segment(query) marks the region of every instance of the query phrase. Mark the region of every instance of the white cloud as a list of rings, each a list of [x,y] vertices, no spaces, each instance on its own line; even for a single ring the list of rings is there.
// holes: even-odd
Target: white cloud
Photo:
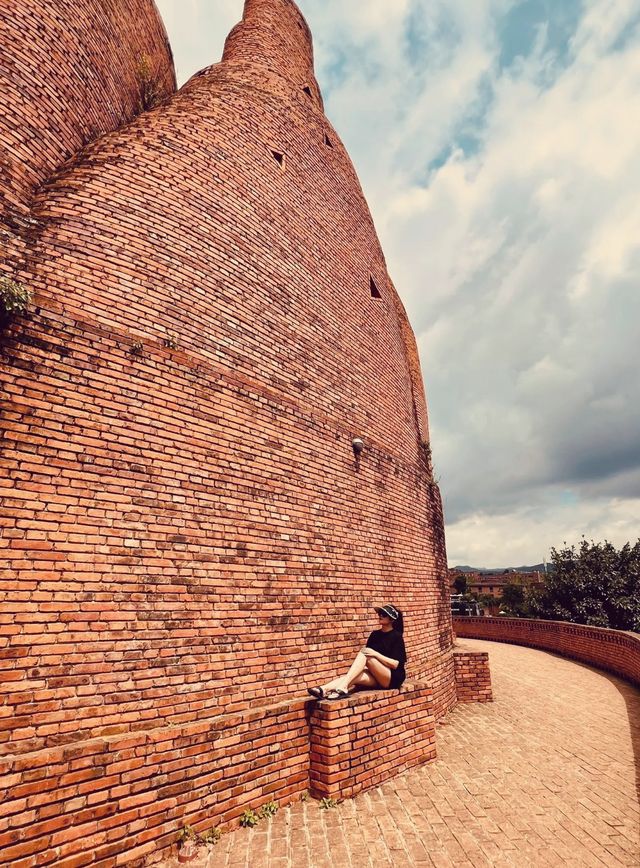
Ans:
[[[475,513],[447,527],[447,541],[450,563],[458,565],[477,565],[495,568],[538,564],[548,558],[551,547],[561,548],[565,541],[570,545],[578,543],[583,535],[587,538],[602,541],[605,537],[616,546],[621,546],[628,541],[637,539],[640,522],[640,499],[630,500],[611,499],[607,501],[595,501],[585,504],[571,502],[553,507],[535,508],[522,505],[505,514]],[[607,515],[607,526],[604,534],[602,525],[603,515]]]
[[[242,18],[243,0],[155,0],[165,24],[173,50],[178,80],[178,85],[182,84],[194,74],[204,68],[218,62],[221,58],[225,40],[232,27]]]

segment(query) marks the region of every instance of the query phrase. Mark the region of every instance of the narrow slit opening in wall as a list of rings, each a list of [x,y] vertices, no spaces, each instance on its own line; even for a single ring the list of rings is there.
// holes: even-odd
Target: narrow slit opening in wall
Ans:
[[[374,277],[370,277],[370,289],[372,298],[381,299],[382,296],[373,278]]]
[[[304,93],[308,95],[310,97],[312,97],[312,92],[310,87],[309,86],[305,86],[303,89]]]
[[[327,134],[325,132],[324,137],[324,144],[329,147],[333,149],[333,144],[331,140]]]
[[[285,157],[284,153],[278,151],[272,150],[271,153],[275,160],[284,171],[285,168]]]

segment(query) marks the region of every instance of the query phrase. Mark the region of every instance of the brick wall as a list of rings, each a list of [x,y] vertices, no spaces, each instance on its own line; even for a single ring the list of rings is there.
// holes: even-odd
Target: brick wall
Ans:
[[[32,231],[29,212],[34,188],[48,180],[52,173],[86,144],[130,121],[142,109],[141,57],[147,56],[158,99],[176,90],[173,64],[165,30],[152,0],[83,0],[77,3],[70,0],[11,0],[0,5],[0,42],[3,58],[0,74],[2,109],[0,117],[0,240],[3,253],[0,271],[10,269],[25,250],[24,237]]]
[[[407,769],[436,757],[432,690],[419,684],[405,684],[401,690],[361,692],[344,701],[317,703],[297,699],[266,707],[258,703],[242,712],[186,725],[93,739],[0,760],[0,861],[15,868],[32,868],[34,864],[69,868],[86,865],[110,866],[139,864],[175,845],[179,830],[188,824],[203,832],[213,827],[232,828],[243,811],[275,801],[283,807],[310,789],[314,795],[346,798],[377,785]]]
[[[350,798],[362,791],[378,785],[407,769],[436,757],[436,750],[432,692],[428,687],[415,684],[407,684],[399,691],[358,692],[346,700],[317,703],[311,713],[310,789],[316,797]]]
[[[419,678],[420,682],[429,685],[433,693],[433,711],[436,721],[446,715],[456,705],[456,687],[454,661],[454,655],[448,651],[433,658],[430,663],[422,672]]]
[[[305,701],[294,701],[267,708],[260,707],[198,723],[135,734],[88,740],[73,746],[55,748],[0,760],[0,863],[20,868],[54,864],[58,868],[94,864],[102,867],[133,863],[174,844],[181,827],[192,823],[199,831],[231,824],[248,808],[257,808],[272,800],[285,805],[309,787],[309,746],[308,717]]]
[[[525,645],[555,652],[611,672],[640,686],[640,636],[633,633],[586,626],[571,623],[507,618],[466,617],[454,619],[454,629],[458,637],[479,638]]]
[[[266,75],[273,80],[275,74],[283,79],[282,85],[285,92],[290,94],[292,86],[312,104],[323,107],[322,95],[314,74],[312,36],[304,18],[295,4],[286,0],[246,0],[242,21],[232,30],[226,41],[223,56],[224,63],[239,66],[252,82],[263,80]]]
[[[154,14],[133,15],[125,2],[87,3],[56,4],[64,23],[72,13],[77,24],[56,98],[79,107],[62,114],[73,128],[55,150],[18,161],[38,184],[57,161],[101,134],[32,194],[28,226],[11,224],[23,247],[16,276],[35,292],[34,309],[1,337],[0,665],[5,685],[0,712],[0,754],[31,776],[55,757],[81,758],[98,741],[107,751],[131,737],[142,752],[139,784],[127,778],[104,801],[117,827],[123,800],[154,791],[147,767],[161,780],[180,758],[146,753],[158,733],[189,734],[278,699],[294,702],[305,682],[317,683],[343,668],[376,625],[372,605],[389,601],[406,611],[409,677],[428,675],[438,715],[456,703],[441,500],[430,471],[427,412],[414,337],[392,282],[353,165],[325,114],[313,79],[309,34],[290,0],[250,3],[221,63],[199,74],[167,102],[130,120],[137,83],[126,64],[142,48],[167,61],[163,30]],[[102,9],[114,28],[143,19],[152,30],[121,34],[122,53],[91,92],[95,104],[114,105],[107,95],[121,77],[122,98],[113,111],[83,127],[83,97],[72,90],[73,70],[101,68],[99,47],[112,44],[100,28]],[[47,4],[35,35],[30,3],[10,27],[43,56],[59,31]],[[59,813],[66,816],[102,802],[100,779],[89,777]],[[42,112],[48,140],[60,127],[53,108],[26,86],[28,110]],[[44,820],[36,808],[13,797],[16,830]],[[230,788],[239,805],[251,803],[251,782]],[[135,816],[128,830],[130,849],[146,843]],[[351,445],[354,436],[363,437],[367,447],[356,466]],[[206,762],[194,770],[193,789],[210,774]],[[208,756],[204,740],[183,750]],[[257,31],[265,56],[254,51]],[[105,820],[82,815],[81,825]]]
[[[318,104],[299,89],[287,66],[273,72],[231,60],[197,75],[171,101],[87,148],[38,194],[32,213],[37,220],[21,279],[36,291],[37,310],[14,326],[3,342],[2,556],[2,664],[13,687],[2,708],[4,752],[25,752],[86,738],[186,722],[245,708],[255,699],[293,696],[303,681],[323,679],[345,665],[376,624],[371,605],[387,599],[406,610],[409,674],[416,677],[429,667],[442,695],[451,701],[451,644],[440,498],[421,444],[428,435],[423,391],[415,383],[417,356],[352,164]],[[283,25],[300,33],[302,58],[308,41],[291,3],[282,3]],[[357,469],[350,444],[357,434],[367,446]],[[272,146],[287,154],[285,171],[272,157]],[[372,275],[383,298],[371,296]]]
[[[493,700],[489,662],[489,655],[483,652],[471,651],[456,648],[454,652],[456,691],[458,702],[487,702]]]

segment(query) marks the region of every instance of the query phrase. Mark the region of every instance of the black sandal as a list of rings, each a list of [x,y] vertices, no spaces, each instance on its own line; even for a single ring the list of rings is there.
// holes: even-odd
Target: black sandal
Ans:
[[[308,693],[313,697],[319,700],[325,699],[324,689],[320,687],[308,688]]]
[[[340,700],[348,698],[350,696],[349,692],[340,688],[330,690],[326,695],[325,698],[329,700]]]

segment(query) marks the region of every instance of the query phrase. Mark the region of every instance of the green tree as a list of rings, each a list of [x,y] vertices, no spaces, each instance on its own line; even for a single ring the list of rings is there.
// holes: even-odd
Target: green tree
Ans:
[[[479,594],[477,599],[482,608],[486,610],[497,610],[500,606],[500,599],[495,597],[490,594]]]
[[[467,593],[467,577],[463,574],[459,574],[455,579],[453,583],[454,588],[457,594],[463,594],[463,595]]]
[[[530,611],[534,617],[555,620],[563,620],[588,625],[640,632],[640,538],[633,546],[628,542],[620,551],[607,541],[602,543],[588,542],[583,539],[578,548],[574,546],[551,550],[552,569],[543,587],[535,590],[529,596]]]
[[[502,608],[510,614],[520,617],[526,617],[529,613],[529,607],[526,602],[524,588],[520,585],[512,583],[508,583],[503,586],[502,594],[500,602]]]

